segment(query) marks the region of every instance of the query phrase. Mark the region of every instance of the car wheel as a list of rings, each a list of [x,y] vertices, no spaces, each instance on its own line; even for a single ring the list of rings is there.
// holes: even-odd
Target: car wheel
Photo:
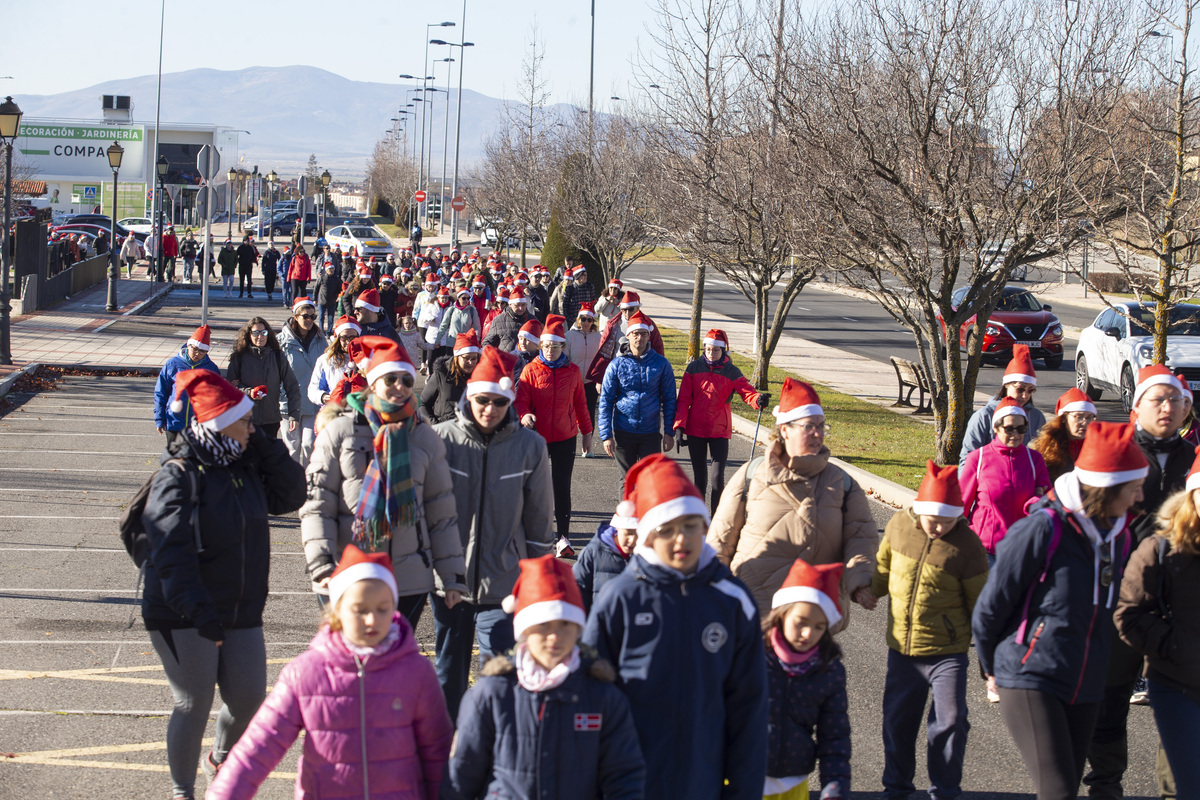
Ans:
[[[1093,401],[1100,399],[1102,391],[1091,384],[1087,371],[1087,367],[1085,358],[1082,354],[1077,354],[1075,364],[1075,383],[1077,388]]]
[[[1051,370],[1057,370],[1061,368],[1064,360],[1064,355],[1060,353],[1056,355],[1045,357],[1044,362],[1046,367]]]
[[[284,236],[285,232],[283,228],[278,226],[274,228],[274,236]]]
[[[1127,414],[1133,411],[1133,397],[1136,387],[1132,370],[1128,365],[1125,365],[1122,370],[1120,382],[1121,397],[1122,407]]]

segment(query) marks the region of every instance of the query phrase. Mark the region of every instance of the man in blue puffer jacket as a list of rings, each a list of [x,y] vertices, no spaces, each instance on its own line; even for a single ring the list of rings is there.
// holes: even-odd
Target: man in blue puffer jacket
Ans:
[[[668,450],[674,443],[671,428],[676,412],[676,386],[672,368],[667,359],[650,348],[650,334],[655,329],[648,317],[638,311],[629,318],[627,330],[628,341],[606,370],[599,398],[597,418],[602,442],[606,453],[617,460],[623,474],[636,462],[650,455]]]
[[[180,372],[192,369],[207,369],[219,374],[220,370],[209,357],[211,330],[208,325],[201,325],[193,334],[177,354],[168,360],[161,370],[156,382],[154,416],[156,428],[159,434],[167,434],[169,442],[190,420],[193,411],[186,395],[180,398],[184,405],[183,411],[178,413],[171,410],[171,404],[175,397],[175,377]]]

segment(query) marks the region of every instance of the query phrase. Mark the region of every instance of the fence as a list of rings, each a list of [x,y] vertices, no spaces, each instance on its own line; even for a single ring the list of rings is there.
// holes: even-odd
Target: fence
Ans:
[[[95,256],[77,263],[49,277],[43,277],[40,271],[25,275],[19,282],[20,295],[14,314],[24,314],[51,306],[101,282],[106,279],[109,263],[109,254]]]

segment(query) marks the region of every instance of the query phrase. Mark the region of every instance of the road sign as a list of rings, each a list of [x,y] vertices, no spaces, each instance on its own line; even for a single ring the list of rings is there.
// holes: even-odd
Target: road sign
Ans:
[[[215,212],[214,191],[211,186],[202,186],[199,190],[196,197],[196,211],[199,218],[205,220],[210,220],[213,213]]]
[[[454,211],[459,212],[463,211],[466,207],[466,200],[461,196],[455,196],[451,201],[451,206]]]
[[[416,202],[421,203],[425,202],[427,196],[425,191],[421,190],[415,192],[414,198]]]
[[[308,182],[307,176],[300,176],[298,182],[298,191],[302,199],[307,194]]]
[[[197,160],[197,168],[203,178],[209,181],[215,178],[219,172],[220,164],[220,154],[210,145],[205,145],[198,151]]]

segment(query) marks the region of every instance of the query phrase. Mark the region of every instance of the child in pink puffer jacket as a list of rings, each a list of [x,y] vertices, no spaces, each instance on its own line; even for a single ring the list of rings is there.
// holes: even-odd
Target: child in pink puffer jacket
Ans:
[[[396,610],[397,586],[387,553],[365,554],[348,544],[329,583],[330,602],[324,625],[307,650],[285,667],[273,689],[221,766],[205,797],[211,800],[253,797],[303,729],[306,733],[296,781],[295,798],[359,798],[368,796],[375,800],[436,800],[454,731],[433,666],[419,651],[412,629]]]

